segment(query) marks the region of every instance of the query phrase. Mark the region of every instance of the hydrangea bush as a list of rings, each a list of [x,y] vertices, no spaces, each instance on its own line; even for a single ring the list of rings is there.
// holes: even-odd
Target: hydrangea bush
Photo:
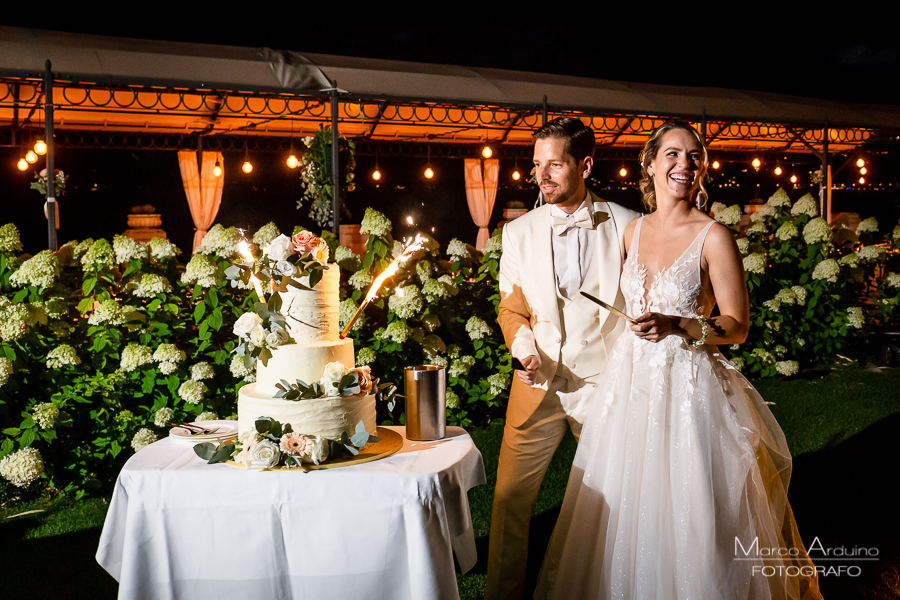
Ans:
[[[884,277],[886,262],[896,242],[879,234],[876,219],[865,219],[856,232],[838,223],[833,230],[818,213],[816,200],[808,194],[793,202],[783,190],[778,190],[762,209],[751,217],[752,224],[741,237],[734,211],[739,207],[713,206],[713,217],[735,230],[746,276],[750,298],[751,324],[749,336],[744,344],[723,348],[737,367],[748,374],[757,376],[794,375],[801,369],[833,360],[836,355],[859,356],[866,336],[873,328],[894,323],[899,289],[890,285],[890,276]]]

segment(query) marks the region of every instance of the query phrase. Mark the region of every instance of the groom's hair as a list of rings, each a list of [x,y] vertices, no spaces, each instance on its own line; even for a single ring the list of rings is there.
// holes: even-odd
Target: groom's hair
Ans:
[[[593,157],[595,146],[595,137],[592,129],[586,126],[581,120],[567,117],[558,117],[548,122],[534,132],[533,141],[550,138],[562,139],[565,143],[565,151],[578,162],[587,157]]]

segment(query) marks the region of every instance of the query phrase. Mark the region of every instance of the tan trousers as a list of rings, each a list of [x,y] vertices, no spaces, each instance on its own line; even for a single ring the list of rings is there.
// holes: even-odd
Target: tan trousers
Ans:
[[[533,415],[520,427],[505,426],[501,447],[492,512],[485,600],[521,600],[526,574],[530,519],[544,475],[555,452],[567,430],[571,430],[577,440],[580,436],[582,424],[564,412],[560,398],[573,394],[591,394],[597,387],[589,384],[574,392],[559,392],[566,382],[557,376],[551,384],[547,394]]]

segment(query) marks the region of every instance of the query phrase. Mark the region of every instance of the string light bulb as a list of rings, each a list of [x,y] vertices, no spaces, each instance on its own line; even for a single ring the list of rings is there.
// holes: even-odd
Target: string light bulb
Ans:
[[[521,178],[521,174],[517,169],[513,171],[512,175],[512,179],[515,181],[519,181]]]
[[[790,180],[792,183],[796,183],[797,181],[797,177],[796,175],[792,175],[790,179]]]
[[[861,156],[856,162],[857,167],[859,167],[861,168],[865,166],[865,161]]]
[[[860,170],[860,174],[862,175],[866,175],[867,173],[867,168],[865,167],[861,167]]]
[[[294,169],[299,166],[299,160],[296,155],[295,156],[292,152],[289,156],[286,161],[286,163],[289,168]]]
[[[866,181],[864,177],[860,177],[859,179],[859,183],[861,184],[865,184]]]
[[[493,153],[492,150],[489,146],[484,146],[481,153],[484,159],[490,159]]]
[[[434,177],[434,173],[433,169],[429,166],[427,166],[424,172],[424,176],[428,179],[432,179]]]
[[[37,160],[37,155],[33,150],[29,150],[26,155],[25,158],[26,161],[31,164],[35,163]]]
[[[245,160],[243,164],[242,165],[241,170],[246,174],[247,174],[251,173],[253,169],[253,165],[252,164],[249,160]]]
[[[717,161],[713,161],[712,166],[713,169],[718,169],[720,168],[720,164],[719,161],[715,160]]]
[[[17,163],[17,167],[20,171],[24,171],[28,169],[29,165],[25,158],[20,158],[18,162]]]
[[[619,170],[619,176],[625,178],[628,174],[627,168],[623,167]]]
[[[222,170],[219,159],[217,157],[214,167],[213,172],[215,177],[220,177],[222,173]]]
[[[774,170],[774,174],[777,176],[779,176],[782,174],[782,170],[780,166],[777,166]]]
[[[373,180],[378,181],[380,181],[382,177],[382,174],[378,168],[376,167],[377,168],[373,171],[371,176]]]
[[[759,158],[754,158],[752,162],[752,165],[754,169],[758,170],[761,166],[761,162]]]
[[[34,146],[34,150],[38,155],[42,155],[46,154],[47,150],[47,145],[44,140],[38,139]]]

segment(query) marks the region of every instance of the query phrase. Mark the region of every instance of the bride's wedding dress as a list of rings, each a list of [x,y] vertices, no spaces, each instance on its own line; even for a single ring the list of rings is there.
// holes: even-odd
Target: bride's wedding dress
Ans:
[[[615,346],[579,443],[563,506],[542,567],[536,598],[585,599],[589,598],[642,599],[820,598],[814,568],[801,543],[787,498],[791,460],[784,434],[758,392],[713,346],[691,347],[674,334],[657,343],[645,342],[626,329]],[[670,267],[659,272],[646,290],[647,270],[640,262],[640,225],[638,221],[620,281],[629,316],[638,316],[648,311],[681,316],[699,314],[708,317],[713,307],[701,284],[700,254],[712,221]]]

